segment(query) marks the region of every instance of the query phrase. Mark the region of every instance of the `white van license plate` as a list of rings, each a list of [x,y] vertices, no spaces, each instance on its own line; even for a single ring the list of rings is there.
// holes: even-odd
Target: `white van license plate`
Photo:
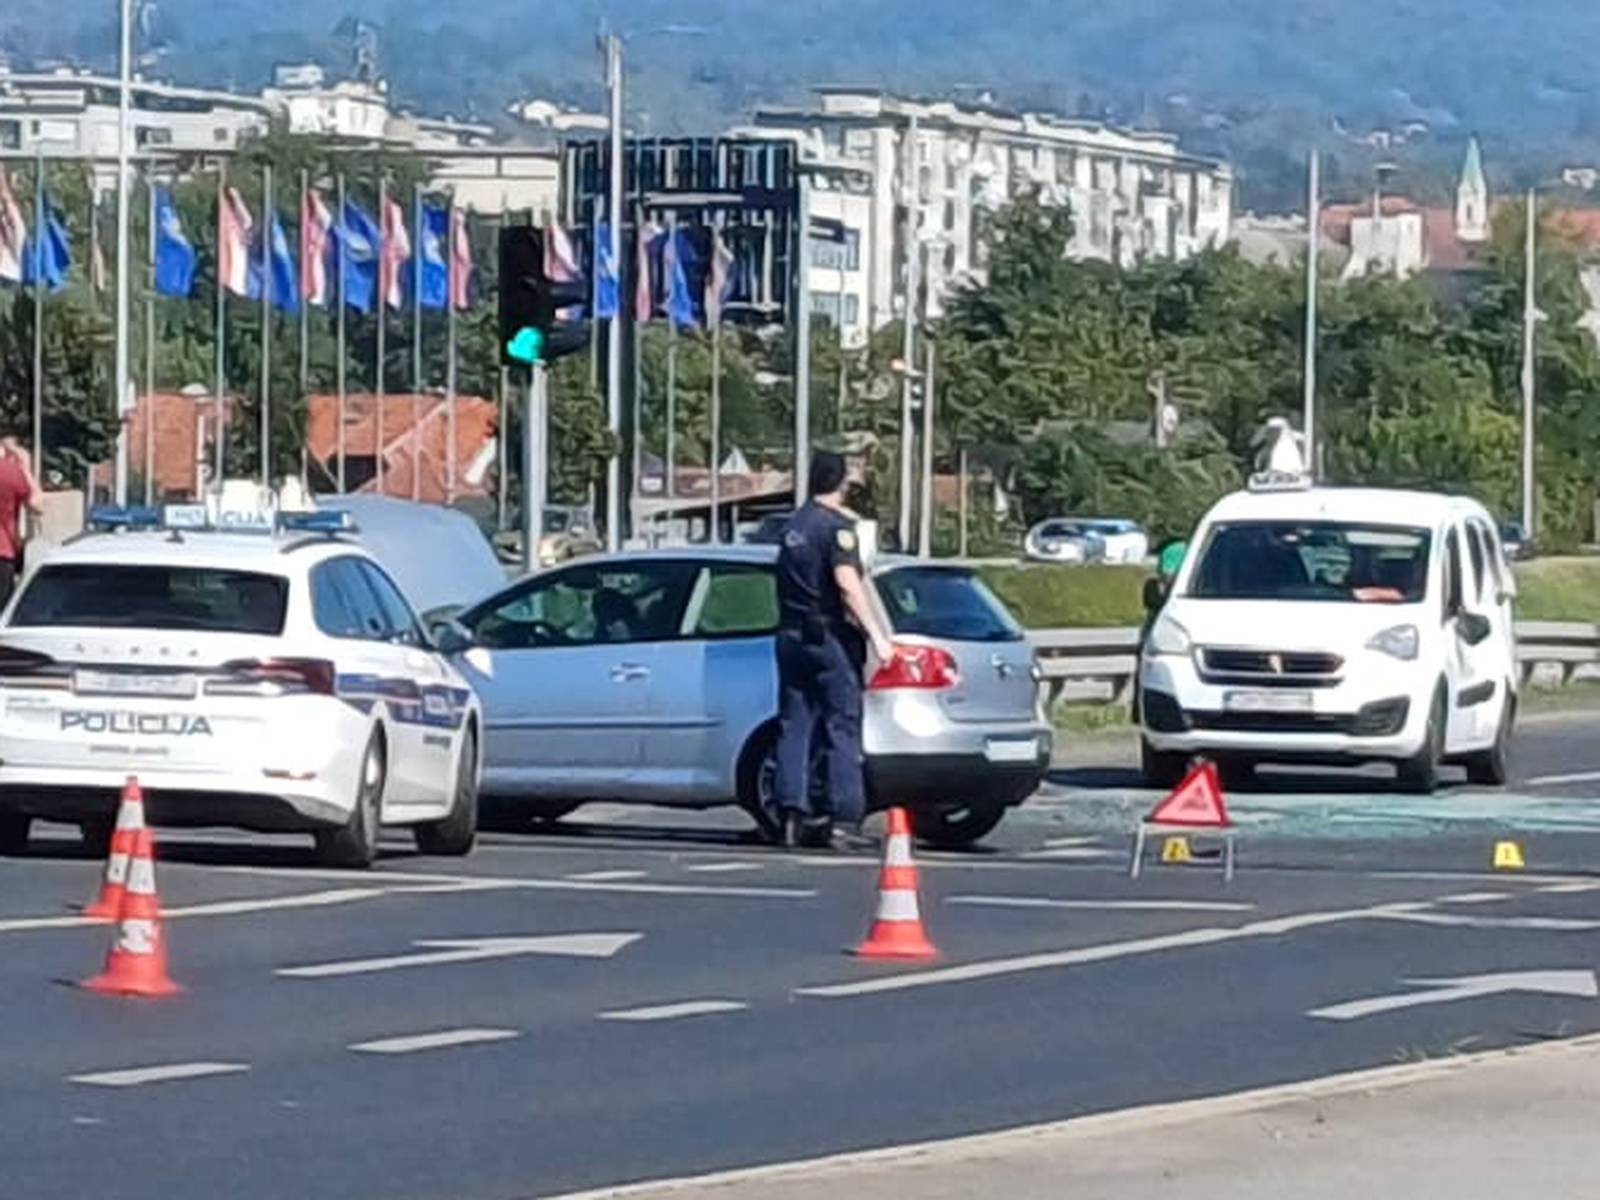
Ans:
[[[985,746],[985,756],[988,761],[995,763],[1007,763],[1034,762],[1038,755],[1037,739],[1032,737],[1024,739],[989,739]]]
[[[166,698],[194,698],[197,694],[197,681],[192,674],[148,674],[122,673],[80,669],[73,673],[74,690],[78,695],[143,696]]]
[[[1314,697],[1311,691],[1281,690],[1237,690],[1224,693],[1224,711],[1244,713],[1308,713],[1314,710]]]

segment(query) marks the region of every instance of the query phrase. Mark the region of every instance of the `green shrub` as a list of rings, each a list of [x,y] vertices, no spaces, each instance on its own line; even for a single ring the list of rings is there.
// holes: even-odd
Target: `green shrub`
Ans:
[[[1017,619],[1027,628],[1115,627],[1141,624],[1144,614],[1142,599],[1143,582],[1152,572],[1140,566],[1084,566],[1026,565],[980,567],[980,572],[985,581],[1003,599]]]

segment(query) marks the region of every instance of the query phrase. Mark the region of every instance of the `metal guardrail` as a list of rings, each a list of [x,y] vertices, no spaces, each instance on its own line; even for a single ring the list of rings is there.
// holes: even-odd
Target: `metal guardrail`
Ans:
[[[1039,629],[1029,633],[1040,666],[1045,699],[1052,706],[1064,698],[1122,702],[1129,701],[1138,667],[1139,628],[1134,627]],[[1562,686],[1569,684],[1578,667],[1600,663],[1600,625],[1578,622],[1525,621],[1516,623],[1517,655],[1524,682],[1541,666],[1558,667]],[[1068,697],[1069,691],[1081,694]]]

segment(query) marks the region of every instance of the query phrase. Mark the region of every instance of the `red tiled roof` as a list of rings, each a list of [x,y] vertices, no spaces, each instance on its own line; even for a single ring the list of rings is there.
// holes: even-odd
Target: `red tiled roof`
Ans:
[[[384,494],[436,503],[448,503],[449,412],[443,396],[428,394],[397,394],[383,397],[383,430]],[[486,477],[473,484],[467,480],[468,469],[497,438],[498,414],[496,406],[478,396],[456,396],[456,496],[487,494]],[[312,395],[308,401],[307,452],[331,474],[337,471],[339,399],[334,395]],[[376,395],[361,393],[346,396],[344,449],[347,459],[374,457],[378,439],[378,408]],[[375,477],[360,486],[359,491],[377,492]],[[413,487],[413,466],[420,468],[419,486]]]

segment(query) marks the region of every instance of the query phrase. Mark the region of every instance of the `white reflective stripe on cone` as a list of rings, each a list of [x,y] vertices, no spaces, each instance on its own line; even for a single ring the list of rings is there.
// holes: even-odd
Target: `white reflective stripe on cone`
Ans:
[[[157,924],[154,920],[138,918],[127,918],[119,923],[117,938],[117,949],[122,952],[139,955],[149,955],[155,952],[158,935]]]
[[[136,831],[145,827],[143,805],[141,801],[131,801],[120,804],[116,825],[116,829],[120,831]]]
[[[881,892],[877,916],[880,921],[919,921],[919,910],[917,892],[895,890]]]
[[[905,835],[893,835],[888,840],[886,847],[884,865],[890,867],[909,867],[913,865],[911,846],[911,839]]]
[[[107,882],[116,885],[125,885],[129,876],[130,861],[126,853],[116,853],[111,856],[108,862],[106,876]]]
[[[139,855],[130,861],[128,875],[128,891],[135,894],[156,895],[155,879],[152,859]]]

